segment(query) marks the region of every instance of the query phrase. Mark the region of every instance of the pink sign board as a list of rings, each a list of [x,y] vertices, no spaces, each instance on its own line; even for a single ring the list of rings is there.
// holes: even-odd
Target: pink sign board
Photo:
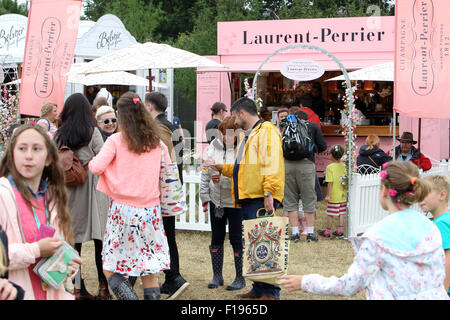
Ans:
[[[218,22],[218,55],[257,54],[269,54],[282,47],[295,44],[305,44],[317,46],[332,52],[359,52],[394,51],[395,37],[395,18],[391,16],[374,16],[370,17],[339,18],[325,19],[308,19],[274,20],[223,22]]]
[[[448,90],[450,77],[450,21],[447,16],[450,11],[450,0],[396,0],[396,46],[395,69],[395,108],[397,112],[413,117],[435,119],[450,119],[450,91]]]
[[[58,111],[62,110],[67,79],[66,73],[70,71],[77,37],[81,8],[81,0],[32,0],[29,14],[27,35],[20,91],[20,113],[28,115],[39,116],[41,107],[44,102],[55,102],[58,106]]]

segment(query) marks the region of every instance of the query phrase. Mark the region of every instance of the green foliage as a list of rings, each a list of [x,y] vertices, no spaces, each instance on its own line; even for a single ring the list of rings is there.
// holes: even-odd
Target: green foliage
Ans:
[[[0,15],[7,14],[13,14],[11,13],[18,14],[28,16],[28,3],[22,4],[18,4],[17,0],[1,0],[0,3]]]

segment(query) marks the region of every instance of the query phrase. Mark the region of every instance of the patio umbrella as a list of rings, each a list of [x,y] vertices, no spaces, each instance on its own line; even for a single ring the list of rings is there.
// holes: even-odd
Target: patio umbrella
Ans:
[[[71,70],[68,75],[76,73],[85,73],[118,71],[137,70],[158,69],[191,68],[198,67],[225,67],[209,59],[193,53],[164,44],[160,44],[151,42],[141,44],[138,44],[112,52],[87,63],[78,70]]]
[[[121,85],[148,86],[149,80],[145,78],[138,76],[128,72],[122,71],[117,71],[115,72],[108,72],[94,73],[84,74],[76,73],[69,75],[67,82],[72,83],[82,84],[86,86],[101,84],[106,85]],[[73,64],[71,68],[71,72],[77,70],[87,63],[83,63],[81,64]],[[7,85],[20,84],[21,80],[20,79],[4,84]],[[167,85],[163,85],[152,82],[152,86],[167,87]]]
[[[394,81],[394,61],[376,65],[364,68],[348,73],[350,80],[357,80],[380,81]],[[325,81],[334,81],[345,80],[343,75],[328,79]]]

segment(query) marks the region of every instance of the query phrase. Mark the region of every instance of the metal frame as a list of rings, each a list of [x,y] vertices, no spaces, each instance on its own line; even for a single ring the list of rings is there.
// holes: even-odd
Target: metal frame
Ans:
[[[268,62],[272,57],[283,51],[294,49],[308,49],[317,51],[326,55],[336,62],[340,68],[343,73],[347,87],[346,93],[349,109],[349,115],[353,114],[354,105],[353,102],[353,93],[351,89],[351,82],[345,67],[337,57],[327,50],[319,47],[310,45],[302,44],[292,45],[286,46],[276,50],[265,59],[260,65],[256,71],[252,86],[252,92],[251,90],[252,97],[255,97],[255,92],[257,81],[258,76],[264,64]],[[352,161],[353,147],[351,143],[350,144],[350,148],[347,155],[348,157],[348,187],[347,185],[348,204],[351,201],[350,196],[350,190],[352,179],[353,172],[352,171],[353,164]],[[353,121],[351,117],[349,117],[349,131],[348,136],[349,142],[353,136],[353,132],[352,125]],[[347,205],[346,233],[348,235],[350,223],[349,222],[349,206]]]

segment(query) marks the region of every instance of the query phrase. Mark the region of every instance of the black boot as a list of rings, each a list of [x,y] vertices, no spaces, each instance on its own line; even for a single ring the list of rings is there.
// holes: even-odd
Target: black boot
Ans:
[[[210,251],[212,264],[213,273],[213,277],[212,281],[208,284],[208,288],[218,288],[218,286],[223,286],[224,283],[222,274],[223,262],[223,246],[211,246],[209,247]]]
[[[115,273],[108,279],[108,284],[118,300],[139,300],[139,299],[132,287],[125,277],[119,274]]]
[[[244,278],[242,275],[243,262],[242,257],[242,250],[235,250],[234,253],[234,260],[235,264],[236,276],[235,280],[231,284],[226,287],[226,290],[239,290],[245,287],[246,283]]]
[[[145,288],[144,291],[144,300],[160,300],[160,289],[159,287],[155,287],[153,288]]]

